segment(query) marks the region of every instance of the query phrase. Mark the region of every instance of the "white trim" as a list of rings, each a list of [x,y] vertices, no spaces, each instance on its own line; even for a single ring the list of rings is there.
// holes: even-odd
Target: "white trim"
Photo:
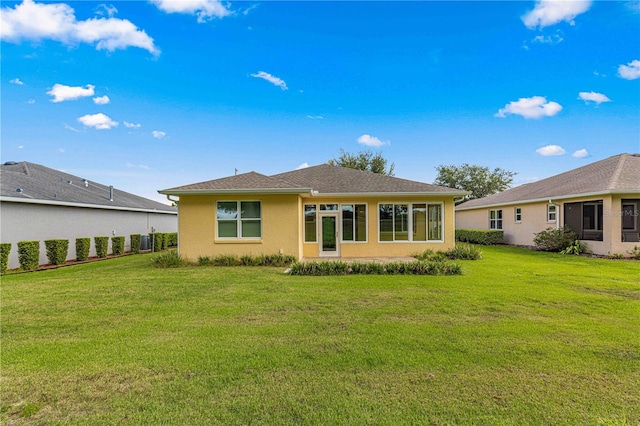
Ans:
[[[471,193],[466,191],[450,192],[365,192],[343,193],[321,193],[313,190],[310,194],[303,193],[303,198],[309,197],[328,198],[390,198],[413,197],[450,197],[463,196]]]
[[[559,222],[558,219],[559,205],[558,205],[554,203],[550,203],[548,204],[547,205],[547,223],[555,223]],[[555,219],[550,219],[551,212],[550,211],[551,206],[553,206],[554,210],[553,214],[555,215]]]
[[[441,201],[430,202],[427,200],[417,200],[413,201],[403,201],[395,203],[392,201],[377,202],[377,213],[376,217],[377,225],[377,242],[381,244],[418,244],[441,243],[445,243],[445,232],[446,228],[445,223],[445,203]],[[384,204],[398,205],[403,204],[408,205],[408,240],[402,240],[380,241],[380,205]],[[412,212],[415,204],[426,204],[426,240],[413,241],[413,216]],[[437,240],[429,240],[429,230],[428,226],[429,222],[428,211],[430,205],[439,205],[441,214],[441,225],[440,229],[441,239]]]
[[[326,210],[324,211],[318,211],[317,216],[317,231],[318,257],[340,257],[340,250],[342,234],[341,229],[340,210]],[[337,235],[335,236],[335,240],[336,248],[335,252],[324,252],[322,249],[323,244],[322,219],[324,217],[334,217]]]
[[[247,242],[254,241],[252,242],[262,241],[263,231],[263,219],[262,200],[215,200],[216,213],[215,222],[216,230],[214,243],[243,242]],[[241,216],[241,202],[258,202],[260,205],[260,218],[245,218],[244,220],[253,221],[260,220],[260,237],[242,237],[242,225],[243,219]],[[217,214],[218,210],[217,204],[221,202],[226,202],[228,203],[235,202],[237,207],[237,219],[219,219]],[[220,220],[229,222],[236,221],[236,227],[237,237],[219,237],[219,224]]]
[[[514,223],[522,223],[522,207],[518,206],[514,206]],[[518,219],[518,215],[520,215],[520,219]],[[518,214],[518,210],[520,211]]]
[[[504,226],[503,227],[503,222],[504,218],[503,209],[491,209],[488,211],[489,215],[489,230],[503,230]],[[491,227],[492,223],[492,221],[494,221],[497,227],[498,222],[500,225],[500,227],[493,228]],[[491,212],[496,212],[495,216],[496,216],[493,220],[491,217]],[[498,212],[500,212],[500,216],[498,219]]]
[[[369,204],[366,200],[365,202],[349,202],[339,203],[339,213],[341,236],[340,234],[341,240],[340,238],[341,243],[352,244],[367,244],[369,240],[368,237],[369,216],[370,216],[369,208]],[[342,230],[343,230],[342,213],[343,213],[342,208],[345,205],[350,205],[354,206],[354,232],[353,234],[354,240],[344,240]],[[355,241],[355,205],[364,205],[366,210],[365,211],[365,241]]]
[[[0,196],[0,202],[9,202],[33,204],[69,207],[89,208],[93,209],[127,211],[152,213],[177,215],[178,211],[170,211],[151,209],[136,208],[116,206],[112,206],[92,204],[57,201],[34,199],[26,199]]]
[[[254,189],[248,188],[250,189],[205,189],[183,190],[161,190],[157,192],[164,195],[225,195],[248,194],[310,194],[312,190],[309,188],[276,188]]]
[[[318,220],[318,203],[303,203],[302,214],[303,215],[302,226],[303,244],[318,244],[318,228],[317,224]],[[306,241],[306,222],[305,207],[308,206],[315,206],[315,213],[316,235],[316,241]]]

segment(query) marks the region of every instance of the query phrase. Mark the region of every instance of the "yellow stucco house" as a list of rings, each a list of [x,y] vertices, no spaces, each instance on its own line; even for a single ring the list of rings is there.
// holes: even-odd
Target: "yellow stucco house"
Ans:
[[[252,172],[158,191],[178,203],[179,250],[183,257],[194,260],[201,256],[215,256],[223,254],[252,255],[283,253],[300,258],[333,257],[385,257],[408,256],[426,249],[446,250],[454,246],[454,200],[465,195],[464,191],[337,166],[324,164],[270,176]]]
[[[456,207],[456,227],[463,229],[503,229],[506,244],[533,245],[534,234],[549,228],[554,228],[566,225],[572,229],[593,253],[602,255],[615,254],[627,255],[636,245],[640,246],[640,154],[620,154],[546,179],[512,188],[497,194],[463,203]]]

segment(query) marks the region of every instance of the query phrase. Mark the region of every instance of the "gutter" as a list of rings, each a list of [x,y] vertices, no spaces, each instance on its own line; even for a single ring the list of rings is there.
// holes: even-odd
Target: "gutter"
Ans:
[[[81,203],[57,201],[34,199],[26,199],[0,196],[0,202],[4,202],[21,203],[69,207],[88,208],[92,209],[126,211],[163,214],[177,215],[177,211],[164,210],[137,208],[123,207]]]
[[[300,194],[302,195],[313,192],[311,188],[275,188],[257,189],[205,189],[183,190],[161,190],[157,192],[168,196],[173,195],[177,196],[184,195],[222,195],[245,194]]]
[[[465,207],[463,203],[454,210],[458,211],[470,210],[497,207],[502,207],[517,204],[527,204],[544,202],[548,202],[550,199],[558,201],[569,199],[587,197],[605,195],[628,194],[640,194],[640,189],[632,189],[628,190],[608,190],[595,192],[575,194],[555,196],[549,196],[541,198],[525,200],[514,200],[506,202],[490,204],[484,204],[479,206]]]

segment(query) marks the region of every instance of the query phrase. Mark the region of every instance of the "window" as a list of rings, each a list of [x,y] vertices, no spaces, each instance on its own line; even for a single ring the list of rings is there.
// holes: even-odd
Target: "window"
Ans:
[[[548,204],[547,207],[547,222],[554,222],[556,221],[557,213],[557,206],[554,204]]]
[[[342,204],[342,241],[350,241],[363,242],[367,240],[366,204]]]
[[[583,203],[583,230],[590,231],[603,231],[603,204],[599,203]]]
[[[518,223],[522,221],[522,209],[519,207],[515,207],[515,223],[516,221]]]
[[[441,241],[443,237],[442,204],[410,203],[405,204],[379,204],[379,241]]]
[[[501,230],[502,228],[502,210],[490,210],[490,214],[489,220],[490,218],[489,228],[492,229],[497,230]]]
[[[310,205],[304,205],[304,231],[305,242],[317,242],[317,235],[316,237],[317,230],[316,220],[317,222],[316,204]]]
[[[261,238],[261,203],[258,201],[217,201],[217,222],[218,238],[232,238],[241,239],[245,238],[254,239]]]
[[[623,204],[622,209],[622,230],[635,230],[635,218],[637,215],[636,204]]]
[[[320,204],[320,211],[338,211],[338,204]]]

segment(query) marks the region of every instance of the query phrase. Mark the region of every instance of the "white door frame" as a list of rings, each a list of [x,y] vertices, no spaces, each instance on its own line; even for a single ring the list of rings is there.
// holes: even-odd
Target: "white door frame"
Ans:
[[[319,257],[340,257],[340,216],[339,211],[319,211],[318,214],[318,228],[317,232],[319,236],[318,241],[318,251]],[[335,218],[335,239],[336,249],[333,251],[324,251],[323,248],[323,218],[330,217]]]

